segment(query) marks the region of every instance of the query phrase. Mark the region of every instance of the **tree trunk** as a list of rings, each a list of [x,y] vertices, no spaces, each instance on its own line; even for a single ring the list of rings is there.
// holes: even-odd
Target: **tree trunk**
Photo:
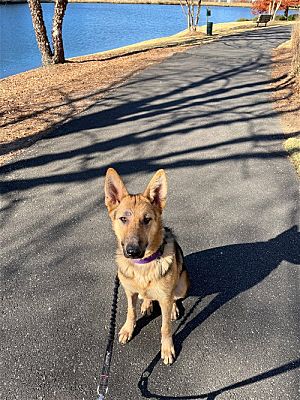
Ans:
[[[65,62],[64,49],[63,45],[62,28],[63,20],[68,2],[68,0],[56,0],[55,3],[52,32],[52,40],[54,53],[53,58],[53,63],[56,64]]]
[[[271,1],[269,4],[268,10],[268,14],[271,15]]]
[[[272,20],[274,21],[276,16],[276,14],[278,11],[281,5],[282,1],[283,0],[279,0],[276,5],[276,6],[273,16]]]
[[[53,55],[51,49],[49,41],[47,35],[46,29],[43,18],[43,14],[40,0],[28,0],[28,2],[32,18],[33,24],[34,29],[37,41],[42,57],[42,64],[47,65],[51,64]]]
[[[289,6],[286,6],[285,8],[284,15],[287,20],[288,20],[289,12]]]
[[[200,13],[201,9],[201,4],[202,0],[198,0],[197,5],[197,12],[196,16],[195,25],[197,26],[199,22]]]

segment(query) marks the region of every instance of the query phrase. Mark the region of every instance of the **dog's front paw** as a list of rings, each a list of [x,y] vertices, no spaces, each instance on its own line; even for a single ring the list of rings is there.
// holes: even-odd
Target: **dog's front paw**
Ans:
[[[153,310],[153,304],[152,300],[144,299],[143,300],[141,307],[141,313],[144,317],[144,315],[150,316],[152,314]]]
[[[167,338],[169,339],[164,339],[162,340],[161,353],[161,357],[163,360],[164,364],[169,365],[173,363],[175,358],[175,351],[172,338]]]
[[[132,337],[134,329],[134,326],[131,326],[125,323],[121,329],[119,333],[119,342],[122,344],[126,344]]]

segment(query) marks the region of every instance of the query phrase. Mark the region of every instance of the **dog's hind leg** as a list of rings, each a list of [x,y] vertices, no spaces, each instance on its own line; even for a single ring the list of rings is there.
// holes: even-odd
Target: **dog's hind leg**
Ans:
[[[177,319],[179,316],[179,310],[177,306],[176,301],[174,301],[173,304],[171,314],[171,321],[173,321],[177,320]]]
[[[136,324],[136,311],[137,293],[132,293],[129,291],[125,289],[126,297],[127,295],[128,307],[127,316],[125,324],[124,324],[119,333],[119,342],[123,344],[127,343],[131,338]]]
[[[190,285],[188,274],[186,270],[183,270],[181,274],[177,283],[177,285],[174,292],[174,300],[172,308],[171,317],[171,321],[176,320],[179,316],[179,310],[176,303],[176,300],[181,299],[185,297],[189,288],[189,283]]]
[[[174,292],[174,299],[177,300],[186,297],[188,289],[189,289],[190,283],[188,274],[186,270],[182,270],[181,274],[177,283],[177,285]]]

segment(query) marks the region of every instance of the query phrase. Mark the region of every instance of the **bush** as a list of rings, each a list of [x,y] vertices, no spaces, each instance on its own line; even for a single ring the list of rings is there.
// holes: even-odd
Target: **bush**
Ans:
[[[299,15],[297,14],[292,14],[288,16],[288,21],[295,21],[299,19]]]
[[[275,17],[275,20],[280,21],[286,21],[286,17],[282,15],[279,15]]]
[[[290,21],[295,21],[299,18],[298,14],[292,14],[290,15],[289,15],[287,20]],[[286,21],[286,17],[283,15],[277,15],[275,18],[275,20],[280,21]]]
[[[235,21],[237,22],[242,22],[247,21],[251,21],[251,19],[245,18],[240,18]]]

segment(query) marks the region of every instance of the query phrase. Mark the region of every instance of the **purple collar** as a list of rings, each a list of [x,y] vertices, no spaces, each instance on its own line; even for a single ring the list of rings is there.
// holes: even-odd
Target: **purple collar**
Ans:
[[[158,250],[150,256],[146,258],[140,259],[136,259],[132,261],[136,264],[146,264],[151,262],[155,260],[160,257],[161,257],[162,253],[161,249]]]

